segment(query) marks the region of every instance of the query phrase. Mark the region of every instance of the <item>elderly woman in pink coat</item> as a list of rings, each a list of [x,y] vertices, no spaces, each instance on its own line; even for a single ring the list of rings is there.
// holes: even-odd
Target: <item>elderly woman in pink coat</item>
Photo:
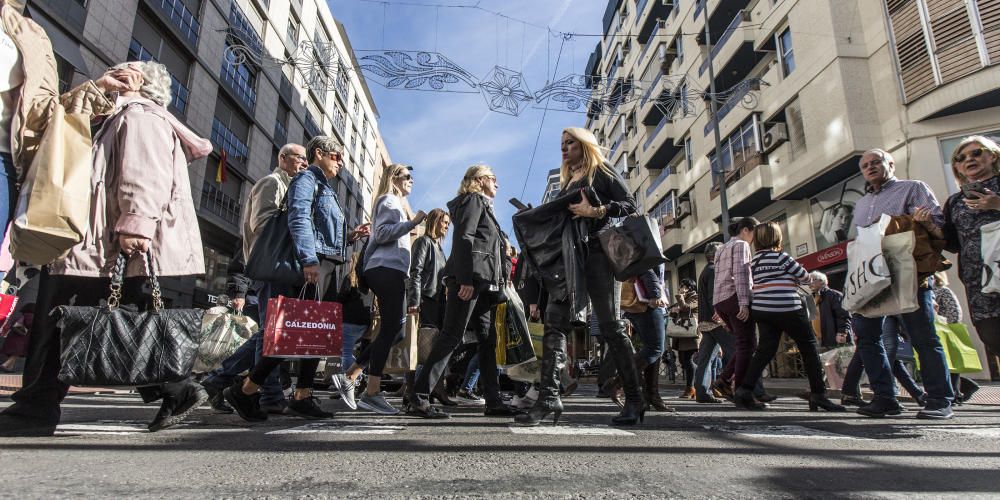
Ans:
[[[90,226],[82,241],[63,258],[48,265],[42,272],[36,306],[40,312],[33,326],[22,389],[11,397],[16,402],[0,416],[0,435],[52,435],[60,417],[60,403],[69,388],[57,378],[59,370],[60,332],[54,319],[45,313],[60,305],[95,306],[108,297],[111,273],[121,251],[130,257],[122,289],[122,305],[131,304],[143,310],[151,303],[149,295],[142,290],[147,278],[144,262],[147,255],[156,276],[191,276],[205,273],[201,239],[188,174],[189,163],[208,154],[213,149],[208,140],[201,138],[173,117],[165,107],[170,99],[170,75],[162,64],[151,62],[132,62],[122,65],[142,72],[142,83],[118,96],[114,111],[93,133],[92,200]],[[175,425],[208,398],[202,387],[189,379],[181,382],[138,388],[145,402],[162,401],[160,409],[148,427],[151,432]]]

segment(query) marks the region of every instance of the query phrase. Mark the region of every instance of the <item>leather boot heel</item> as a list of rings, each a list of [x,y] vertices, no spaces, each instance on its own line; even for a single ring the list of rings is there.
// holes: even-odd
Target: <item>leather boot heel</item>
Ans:
[[[829,400],[824,394],[811,394],[809,401],[809,411],[817,411],[821,408],[826,411],[831,412],[842,412],[846,411],[846,408]]]

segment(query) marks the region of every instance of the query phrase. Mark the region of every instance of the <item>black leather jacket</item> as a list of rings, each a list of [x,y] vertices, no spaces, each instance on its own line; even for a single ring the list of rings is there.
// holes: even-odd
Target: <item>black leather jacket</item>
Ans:
[[[447,204],[453,224],[452,249],[444,270],[444,276],[455,279],[458,285],[470,285],[482,290],[493,287],[503,291],[507,281],[507,276],[504,272],[502,232],[489,201],[485,196],[475,193],[468,193],[456,197]]]
[[[446,262],[440,243],[425,234],[415,240],[411,249],[410,275],[407,284],[407,307],[419,307],[424,297],[435,297],[441,288],[442,275]]]

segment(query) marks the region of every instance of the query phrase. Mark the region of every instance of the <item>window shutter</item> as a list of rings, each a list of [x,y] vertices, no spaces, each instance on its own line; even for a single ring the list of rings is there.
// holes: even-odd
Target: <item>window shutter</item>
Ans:
[[[935,43],[936,57],[943,83],[951,82],[976,71],[982,68],[975,36],[964,0],[926,0],[933,38]]]
[[[904,102],[910,102],[932,90],[936,84],[930,56],[927,50],[923,29],[921,24],[918,4],[917,0],[887,0],[891,25],[896,44],[897,57],[899,61],[904,92]]]
[[[1000,63],[1000,0],[978,0],[978,6],[980,19],[982,23],[983,33],[988,55],[990,60],[990,64],[996,64]]]

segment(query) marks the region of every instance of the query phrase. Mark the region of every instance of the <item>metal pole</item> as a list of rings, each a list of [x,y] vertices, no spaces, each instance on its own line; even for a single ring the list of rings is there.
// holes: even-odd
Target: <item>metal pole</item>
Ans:
[[[714,68],[714,62],[712,56],[712,42],[710,30],[709,15],[707,5],[707,0],[702,0],[702,14],[705,19],[704,31],[709,60],[708,65],[708,72],[710,81],[709,90],[709,104],[710,118],[713,123],[716,161],[717,169],[713,169],[712,175],[716,176],[720,191],[719,196],[721,207],[721,231],[724,241],[728,242],[730,238],[728,231],[730,221],[728,199],[726,189],[726,173],[723,169],[721,154],[722,150],[721,137],[717,115],[717,104],[715,98],[716,92]]]

